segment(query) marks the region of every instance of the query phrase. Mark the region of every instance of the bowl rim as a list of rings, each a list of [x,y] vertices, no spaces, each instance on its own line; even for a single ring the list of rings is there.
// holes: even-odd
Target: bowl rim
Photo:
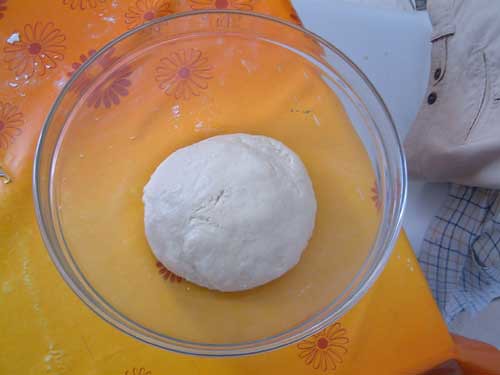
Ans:
[[[345,314],[364,296],[378,278],[389,259],[400,232],[407,199],[407,172],[406,161],[400,137],[397,131],[392,115],[377,89],[362,70],[344,53],[327,40],[301,26],[270,15],[248,11],[232,10],[198,10],[177,13],[158,18],[127,31],[107,43],[85,61],[72,75],[56,98],[42,126],[36,147],[33,166],[32,187],[36,218],[43,241],[51,259],[60,275],[82,302],[98,316],[120,331],[142,342],[177,353],[210,357],[227,357],[251,355],[278,349],[298,342],[326,328]],[[396,195],[394,224],[390,230],[383,255],[369,272],[368,276],[357,291],[340,304],[335,314],[329,314],[316,325],[292,334],[276,343],[264,344],[270,339],[277,338],[291,331],[295,331],[310,320],[316,318],[334,302],[332,301],[324,308],[305,321],[275,335],[261,339],[233,344],[217,344],[195,343],[159,334],[128,318],[110,306],[112,310],[130,323],[157,336],[163,337],[182,345],[163,343],[152,337],[146,337],[110,316],[108,311],[103,311],[96,303],[89,299],[67,272],[53,249],[47,230],[47,224],[44,219],[41,206],[40,182],[41,156],[48,130],[59,105],[74,82],[93,63],[117,44],[133,35],[162,23],[176,19],[211,14],[234,15],[257,18],[292,28],[315,40],[341,58],[364,82],[389,122],[388,130],[392,135],[400,158],[395,162],[401,178],[397,181]],[[335,299],[342,297],[352,289],[352,283],[359,276],[357,272],[344,292]],[[206,349],[193,349],[184,344],[199,346]],[[258,347],[247,349],[250,344]]]

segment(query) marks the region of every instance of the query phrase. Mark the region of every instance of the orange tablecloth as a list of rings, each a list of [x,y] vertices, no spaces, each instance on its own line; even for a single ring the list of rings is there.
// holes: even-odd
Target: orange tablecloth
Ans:
[[[258,374],[262,373],[295,374],[337,373],[342,374],[405,374],[425,371],[454,357],[455,348],[430,294],[406,238],[402,235],[387,268],[376,284],[357,306],[341,320],[326,330],[298,344],[267,354],[237,359],[206,359],[168,353],[139,342],[117,331],[92,314],[66,286],[51,263],[38,233],[31,196],[31,171],[35,145],[43,120],[56,96],[70,75],[89,54],[126,30],[153,18],[174,12],[218,7],[257,11],[282,17],[294,22],[300,22],[288,1],[230,0],[123,0],[30,0],[24,1],[0,0],[0,34],[3,45],[0,67],[0,167],[13,178],[11,184],[0,184],[0,333],[0,374],[121,374],[132,375],[177,374]],[[127,96],[127,84],[114,95]]]

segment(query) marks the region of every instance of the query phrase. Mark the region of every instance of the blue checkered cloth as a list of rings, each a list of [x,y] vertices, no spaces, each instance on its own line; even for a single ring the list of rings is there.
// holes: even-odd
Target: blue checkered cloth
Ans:
[[[475,314],[485,307],[494,299],[500,297],[500,191],[456,185],[450,185],[449,194],[438,215],[434,218],[427,231],[419,258],[420,263],[432,290],[434,296],[447,322],[451,322],[457,314],[463,311]]]

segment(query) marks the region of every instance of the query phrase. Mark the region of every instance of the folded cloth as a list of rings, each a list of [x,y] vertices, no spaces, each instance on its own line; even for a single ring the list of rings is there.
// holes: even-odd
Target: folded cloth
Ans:
[[[441,210],[428,229],[420,257],[420,262],[446,321],[450,321],[461,311],[477,312],[500,294],[500,213],[499,192],[490,189],[500,189],[500,129],[497,122],[500,117],[500,10],[500,0],[428,0],[428,9],[433,28],[431,58],[431,71],[426,99],[405,141],[405,148],[410,175],[432,181],[458,183],[482,188],[451,185],[449,196]]]
[[[493,190],[451,184],[448,196],[438,215],[434,219],[426,234],[419,260],[437,302],[445,318],[449,323],[459,312],[466,311],[473,314],[479,311],[494,299],[500,296],[500,192]]]
[[[500,0],[430,0],[427,5],[433,28],[431,56],[431,68],[427,94],[423,105],[405,141],[405,148],[410,176],[432,181],[460,183],[465,185],[500,189],[500,74]]]

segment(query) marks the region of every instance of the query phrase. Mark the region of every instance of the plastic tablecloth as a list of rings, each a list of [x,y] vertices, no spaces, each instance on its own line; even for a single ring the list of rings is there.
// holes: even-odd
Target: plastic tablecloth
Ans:
[[[456,356],[456,349],[429,291],[404,234],[400,238],[385,270],[374,286],[348,314],[325,330],[297,344],[269,353],[240,358],[221,359],[192,357],[163,351],[135,340],[118,331],[93,314],[70,290],[60,277],[50,260],[38,232],[31,195],[32,165],[35,145],[42,123],[58,93],[71,75],[92,52],[125,31],[157,17],[194,9],[228,8],[260,12],[284,18],[292,22],[301,23],[288,1],[228,0],[202,0],[180,1],[154,0],[32,0],[24,1],[0,0],[0,35],[2,42],[0,69],[0,168],[11,181],[7,184],[0,184],[0,345],[0,374],[113,374],[136,375],[173,374],[315,374],[326,373],[349,374],[403,374],[424,372]],[[127,96],[130,83],[125,77],[110,96],[101,98],[95,105],[117,105]]]

